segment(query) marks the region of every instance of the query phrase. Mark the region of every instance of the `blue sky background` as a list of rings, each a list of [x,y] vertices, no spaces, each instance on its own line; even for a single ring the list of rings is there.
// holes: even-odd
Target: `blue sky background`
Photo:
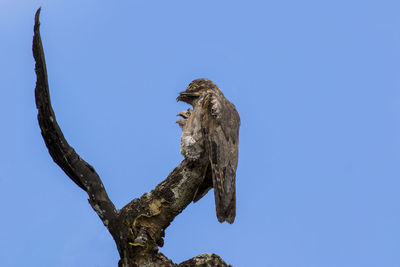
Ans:
[[[183,158],[179,154],[180,129],[175,123],[177,113],[188,106],[175,101],[177,94],[195,78],[204,77],[212,79],[236,106],[241,117],[239,168],[237,172],[237,218],[233,225],[217,223],[212,193],[183,211],[166,231],[165,246],[160,250],[177,263],[202,253],[215,252],[234,266],[297,267],[400,267],[400,28],[400,1],[296,1],[234,0],[172,1],[76,1],[55,1],[1,0],[0,5],[0,111],[1,121],[0,142],[0,266],[117,266],[118,254],[112,238],[88,203],[86,194],[73,184],[50,158],[37,126],[34,96],[35,75],[31,47],[34,12],[42,5],[41,28],[47,63],[52,102],[60,125],[68,141],[100,174],[111,198],[118,208],[156,187]]]

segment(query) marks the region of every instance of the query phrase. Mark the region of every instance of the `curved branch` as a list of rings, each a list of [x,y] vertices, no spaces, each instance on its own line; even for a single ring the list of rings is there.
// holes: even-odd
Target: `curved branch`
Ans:
[[[39,29],[40,25],[39,18],[41,7],[36,11],[35,20],[33,44],[32,48],[35,61],[35,70],[37,78],[36,82],[35,93],[36,104],[38,111],[38,121],[41,129],[41,133],[50,154],[53,159],[71,179],[76,184],[89,194],[89,201],[91,205],[106,226],[116,217],[117,212],[113,204],[107,194],[100,178],[92,166],[82,159],[68,143],[65,138],[56,120],[55,114],[52,108],[50,99],[46,65],[42,42]]]

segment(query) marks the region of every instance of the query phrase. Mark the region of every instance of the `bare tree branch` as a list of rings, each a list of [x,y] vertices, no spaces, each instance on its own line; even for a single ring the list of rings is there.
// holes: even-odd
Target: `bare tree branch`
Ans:
[[[35,20],[33,44],[33,54],[36,62],[35,69],[37,77],[35,92],[36,104],[38,111],[38,119],[42,135],[46,145],[52,158],[75,183],[81,188],[88,193],[90,203],[102,220],[104,224],[107,224],[116,218],[117,211],[108,196],[101,180],[92,166],[82,159],[68,143],[64,137],[62,132],[56,120],[55,114],[52,108],[50,99],[46,65],[44,53],[39,28],[40,26],[39,17],[41,9],[39,8],[35,16]]]
[[[177,215],[191,203],[195,195],[197,189],[203,181],[204,173],[207,161],[203,159],[195,162],[185,159],[182,163],[171,172],[165,180],[149,193],[144,194],[140,199],[135,199],[120,210],[120,217],[128,227],[122,234],[124,240],[121,244],[124,246],[122,258],[135,258],[137,262],[145,262],[150,254],[156,252],[164,243],[163,239],[165,230]]]

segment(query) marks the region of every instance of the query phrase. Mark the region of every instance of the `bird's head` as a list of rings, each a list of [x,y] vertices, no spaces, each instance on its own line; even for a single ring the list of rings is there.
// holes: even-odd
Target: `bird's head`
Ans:
[[[187,110],[179,112],[177,115],[178,116],[179,116],[183,118],[178,120],[176,122],[182,129],[186,124],[187,120],[191,115],[192,114],[192,110],[191,109],[187,109]]]
[[[177,114],[177,116],[179,116],[183,118],[183,119],[187,119],[191,116],[192,112],[192,110],[191,109],[187,109],[187,110],[182,111]]]
[[[181,92],[177,98],[177,101],[182,101],[194,106],[198,99],[209,90],[219,90],[215,83],[208,79],[200,78],[202,79],[197,79],[191,82],[185,91]]]

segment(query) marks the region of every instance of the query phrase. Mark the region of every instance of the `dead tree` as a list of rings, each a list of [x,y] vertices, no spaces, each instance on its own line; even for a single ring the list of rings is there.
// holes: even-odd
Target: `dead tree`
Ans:
[[[201,158],[195,162],[184,159],[156,188],[129,203],[118,211],[109,197],[99,176],[93,167],[79,156],[66,140],[57,122],[50,100],[48,80],[44,52],[39,31],[40,21],[39,23],[40,7],[35,16],[35,21],[33,43],[33,55],[36,63],[35,70],[37,78],[35,92],[36,105],[38,110],[38,121],[41,129],[41,133],[50,155],[55,162],[67,175],[73,182],[88,194],[90,204],[112,236],[116,244],[120,256],[119,267],[142,266],[228,266],[217,254],[202,254],[177,265],[157,250],[163,245],[164,231],[178,214],[182,212],[192,201],[196,191],[202,181],[202,175],[206,166],[206,160]]]

